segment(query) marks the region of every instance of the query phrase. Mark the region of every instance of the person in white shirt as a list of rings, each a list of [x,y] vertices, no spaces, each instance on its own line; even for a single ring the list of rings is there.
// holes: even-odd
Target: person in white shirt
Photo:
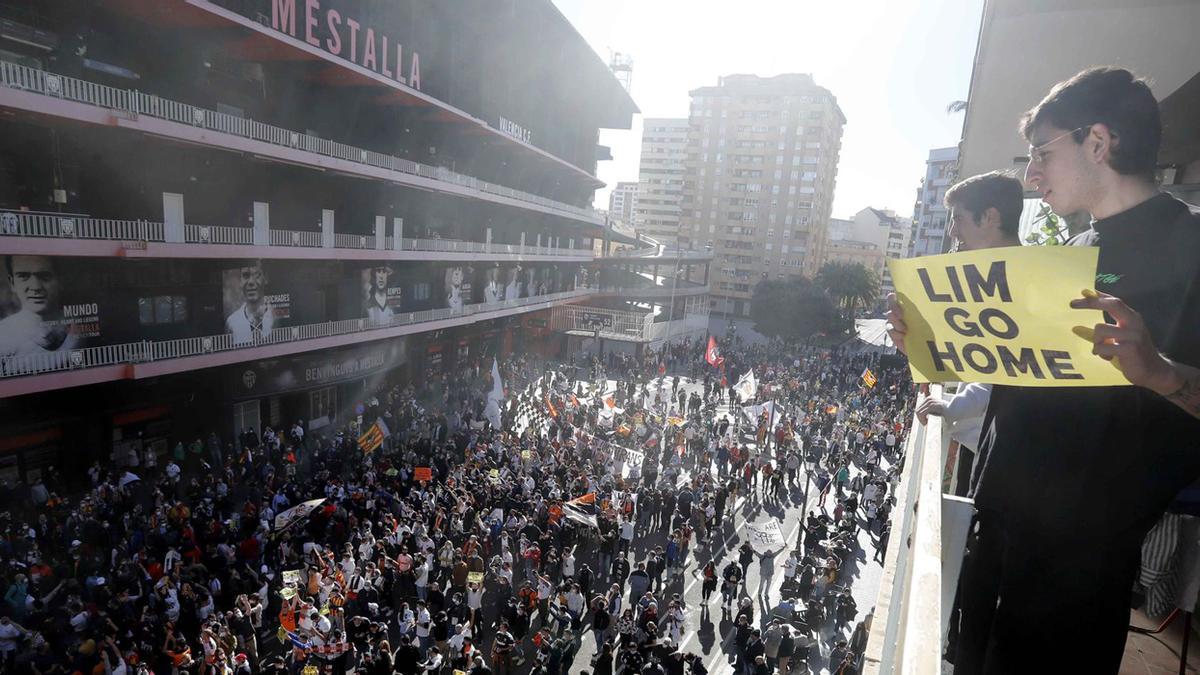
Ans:
[[[574,554],[575,548],[574,546],[565,552],[561,561],[561,569],[562,577],[564,578],[574,577],[575,573],[575,566],[576,560]]]
[[[418,599],[425,600],[427,596],[427,589],[429,581],[429,574],[431,570],[432,564],[428,554],[418,554],[419,564],[415,565],[416,578],[415,580],[416,592]]]
[[[19,639],[28,635],[29,631],[13,621],[7,616],[0,616],[0,658],[2,662],[4,672],[13,672],[15,657]],[[72,626],[76,622],[72,618]]]
[[[485,590],[481,584],[470,583],[467,588],[467,606],[469,610],[469,620],[472,627],[476,626],[479,619],[482,605],[482,600]]]
[[[420,647],[423,653],[429,649],[429,645],[431,641],[430,635],[432,623],[432,619],[424,601],[418,601],[416,615],[416,622],[415,633],[419,641]]]
[[[921,424],[926,424],[929,416],[940,416],[951,423],[950,432],[951,438],[959,442],[962,451],[958,469],[958,476],[954,488],[954,494],[964,496],[968,493],[975,467],[980,464],[974,453],[978,447],[983,420],[990,398],[991,384],[968,383],[959,387],[954,396],[948,399],[928,397],[921,401],[917,408],[916,414]]]

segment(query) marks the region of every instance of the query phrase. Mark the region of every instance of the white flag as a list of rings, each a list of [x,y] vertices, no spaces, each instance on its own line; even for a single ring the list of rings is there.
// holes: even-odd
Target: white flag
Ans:
[[[285,511],[277,515],[274,522],[276,531],[281,531],[290,527],[301,520],[306,518],[322,504],[326,499],[320,498],[304,502]]]
[[[495,357],[493,361],[492,374],[493,384],[492,389],[488,396],[489,401],[494,400],[500,403],[504,398],[504,391],[498,367],[498,362]]]
[[[734,390],[742,400],[748,400],[756,396],[758,388],[757,382],[755,378],[752,370],[745,373],[738,381],[735,385]]]

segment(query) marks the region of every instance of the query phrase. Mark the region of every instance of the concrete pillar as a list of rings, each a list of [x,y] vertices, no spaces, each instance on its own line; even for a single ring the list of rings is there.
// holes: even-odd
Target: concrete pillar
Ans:
[[[375,221],[375,229],[376,249],[381,250],[385,249],[386,228],[386,218],[383,216],[376,216]]]
[[[520,236],[520,245],[523,249],[526,243],[526,233],[521,231]]]
[[[491,242],[492,244],[493,231],[491,227],[487,227],[485,231],[485,243],[490,246]]]
[[[392,219],[393,243],[394,250],[402,250],[403,228],[404,219],[399,217],[395,217]]]
[[[253,203],[253,241],[256,246],[265,246],[270,245],[270,232],[269,203],[257,201]]]
[[[184,206],[184,199],[183,194],[163,192],[163,206],[164,238],[167,243],[181,243],[185,241],[184,230],[185,217]]]
[[[329,209],[322,209],[322,246],[328,248],[334,248],[334,211]]]
[[[536,237],[536,241],[535,248],[540,252],[542,245],[542,234],[538,233]]]

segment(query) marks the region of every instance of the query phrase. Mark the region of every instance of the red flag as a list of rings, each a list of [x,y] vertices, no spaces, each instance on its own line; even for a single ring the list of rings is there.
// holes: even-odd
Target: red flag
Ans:
[[[660,376],[664,375],[666,371],[665,365],[666,364],[660,363],[658,367],[658,373]]]
[[[714,336],[710,336],[706,352],[706,360],[709,365],[716,367],[721,367],[724,361]]]

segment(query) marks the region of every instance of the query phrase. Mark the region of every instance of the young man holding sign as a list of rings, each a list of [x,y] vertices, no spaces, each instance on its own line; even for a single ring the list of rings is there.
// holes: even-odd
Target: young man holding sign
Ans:
[[[1193,444],[1200,427],[1200,212],[1156,189],[1154,179],[1161,129],[1157,104],[1148,86],[1123,69],[1094,67],[1058,85],[1022,119],[1021,131],[1031,144],[1026,180],[1059,215],[1087,211],[1094,219],[1091,229],[1071,239],[1068,245],[1099,247],[1096,287],[1062,309],[1062,322],[1081,323],[1073,309],[1104,310],[1111,322],[1074,329],[1101,358],[1110,359],[1132,386],[994,386],[984,421],[979,451],[987,459],[974,492],[979,537],[964,567],[958,596],[963,610],[955,674],[1053,671],[1117,673],[1121,662],[1129,614],[1130,594],[1144,537],[1178,492],[1200,476],[1200,449]],[[902,345],[908,329],[896,304],[889,315],[894,343]]]
[[[944,204],[951,211],[949,233],[957,245],[956,250],[967,251],[1020,245],[1019,226],[1023,203],[1023,188],[1019,180],[1000,172],[992,172],[969,178],[951,187],[944,196]],[[950,399],[929,397],[922,400],[915,413],[923,425],[929,415],[942,416],[952,422],[983,417],[990,396],[991,384],[967,383]],[[971,478],[979,439],[979,424],[971,424],[957,430],[954,438],[960,442],[960,451],[963,455],[962,469],[955,494],[964,494]]]

